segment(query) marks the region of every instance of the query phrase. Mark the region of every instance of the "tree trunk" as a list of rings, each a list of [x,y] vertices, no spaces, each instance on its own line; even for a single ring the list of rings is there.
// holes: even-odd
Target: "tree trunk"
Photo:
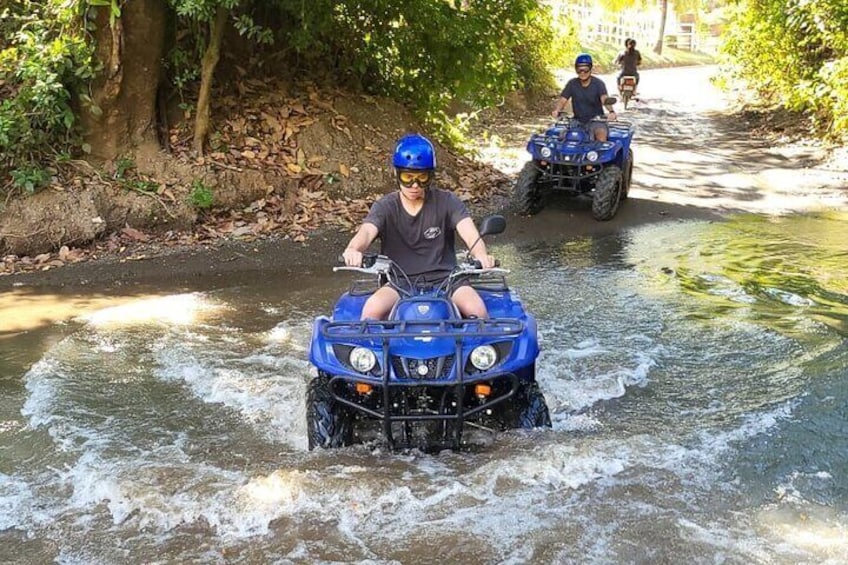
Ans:
[[[663,44],[664,39],[667,15],[668,7],[668,0],[662,0],[661,15],[661,19],[659,29],[659,36],[656,44],[654,48],[654,52],[660,55],[662,54]]]
[[[92,99],[99,111],[82,110],[81,119],[87,141],[91,148],[90,158],[96,162],[110,161],[142,145],[153,144],[158,147],[156,127],[156,98],[164,47],[167,8],[165,0],[132,0],[123,4],[121,17],[109,24],[109,8],[97,8],[95,23],[96,56],[103,64],[103,72],[91,83]]]
[[[194,151],[198,156],[203,155],[203,148],[210,126],[210,101],[212,85],[215,69],[220,57],[220,47],[229,10],[219,4],[215,18],[210,28],[210,35],[209,42],[202,60],[200,89],[198,98],[193,145]]]

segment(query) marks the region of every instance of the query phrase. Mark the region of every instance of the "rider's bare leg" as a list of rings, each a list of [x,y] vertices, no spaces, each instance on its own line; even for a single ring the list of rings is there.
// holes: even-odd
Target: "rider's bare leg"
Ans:
[[[594,129],[594,137],[595,141],[602,142],[607,141],[607,129],[602,127]]]
[[[466,318],[473,317],[484,319],[488,318],[488,313],[484,302],[475,289],[470,286],[462,286],[454,291],[452,295],[452,299],[454,303],[458,308],[462,316]]]
[[[364,319],[382,320],[387,318],[392,308],[398,301],[400,297],[397,291],[388,285],[380,288],[365,301],[361,315],[361,319],[366,320]]]

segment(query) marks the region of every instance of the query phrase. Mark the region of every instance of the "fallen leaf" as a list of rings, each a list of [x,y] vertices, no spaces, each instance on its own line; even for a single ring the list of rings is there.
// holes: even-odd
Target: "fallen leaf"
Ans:
[[[129,226],[125,226],[121,231],[121,233],[132,239],[136,241],[140,241],[144,242],[149,240],[148,236],[142,232],[136,229]]]
[[[345,164],[340,162],[339,165],[339,171],[344,177],[349,178],[350,174],[350,168]]]

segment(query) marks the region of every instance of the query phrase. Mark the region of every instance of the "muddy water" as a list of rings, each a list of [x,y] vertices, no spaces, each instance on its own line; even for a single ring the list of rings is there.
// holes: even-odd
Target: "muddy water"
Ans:
[[[473,453],[388,453],[374,445],[331,451],[306,451],[304,396],[310,370],[305,359],[312,317],[325,312],[350,278],[323,268],[286,277],[228,281],[208,291],[154,294],[92,304],[70,322],[29,324],[0,342],[0,563],[292,563],[315,562],[430,563],[843,563],[848,557],[848,345],[848,215],[822,214],[777,218],[741,215],[721,223],[691,221],[654,225],[590,237],[523,243],[503,239],[494,246],[523,302],[538,316],[542,351],[538,377],[554,416],[553,430],[508,433]]]

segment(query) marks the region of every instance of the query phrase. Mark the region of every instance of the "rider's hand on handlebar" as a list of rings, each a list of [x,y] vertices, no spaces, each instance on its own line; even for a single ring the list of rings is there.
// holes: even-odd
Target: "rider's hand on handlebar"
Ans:
[[[491,255],[486,255],[481,258],[476,258],[480,265],[482,269],[490,269],[496,267],[496,262],[495,258]]]
[[[346,266],[355,267],[362,267],[363,253],[354,249],[348,248],[344,250],[343,255],[344,261]]]

